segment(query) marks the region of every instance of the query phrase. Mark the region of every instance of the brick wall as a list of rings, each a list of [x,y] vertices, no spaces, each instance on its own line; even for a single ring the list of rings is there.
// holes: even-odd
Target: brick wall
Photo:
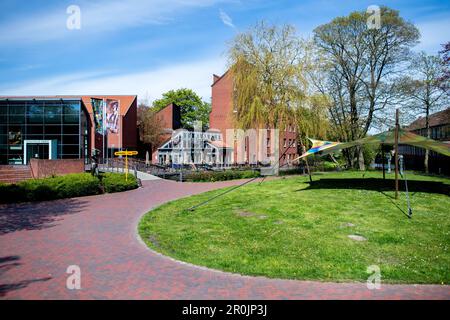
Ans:
[[[213,75],[212,96],[211,103],[210,124],[210,128],[219,130],[222,134],[225,143],[232,147],[233,147],[233,141],[230,141],[228,144],[226,140],[226,129],[230,129],[234,127],[233,122],[233,109],[232,96],[233,90],[231,73],[227,72],[221,77],[216,76],[218,75]]]
[[[233,113],[233,85],[231,72],[227,72],[221,77],[213,74],[212,95],[211,103],[212,109],[210,115],[210,128],[219,130],[222,134],[225,143],[234,149],[232,158],[234,162],[242,163],[244,158],[251,159],[255,157],[247,151],[245,155],[238,156],[238,147],[234,141],[226,141],[226,130],[234,128]],[[290,160],[293,160],[297,155],[297,140],[291,148],[284,147],[284,139],[286,139],[286,146],[289,146],[289,140],[296,140],[297,133],[291,129],[287,128],[284,132],[280,130],[279,135],[279,154],[280,156],[286,151],[285,155],[280,159],[280,165],[283,165]],[[246,150],[249,150],[248,144],[248,140],[245,141],[247,145]],[[243,145],[240,149],[244,149]]]
[[[42,178],[54,175],[63,175],[73,173],[81,173],[85,171],[84,160],[82,159],[60,159],[56,160],[42,159],[30,159],[30,167],[34,178]]]

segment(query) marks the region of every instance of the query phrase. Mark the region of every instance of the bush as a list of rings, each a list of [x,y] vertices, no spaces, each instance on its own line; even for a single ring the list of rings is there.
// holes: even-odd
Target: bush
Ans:
[[[128,180],[126,180],[125,174],[113,173],[105,173],[100,176],[101,184],[104,188],[105,192],[109,193],[120,192],[137,188],[138,186],[137,180],[133,174],[128,174]]]
[[[137,188],[137,183],[136,178],[131,174],[126,182],[124,174],[110,173],[105,174],[97,178],[88,173],[82,173],[80,174],[71,174],[40,179],[33,179],[22,181],[16,184],[0,184],[0,203],[5,203],[29,201],[40,201],[76,197],[99,194],[103,192],[117,192]]]
[[[245,179],[252,178],[260,176],[259,171],[249,170],[242,170],[244,171],[236,170],[227,170],[223,171],[203,171],[191,173],[185,175],[185,179],[188,181],[199,182],[210,182],[231,180],[238,179]]]
[[[326,171],[335,171],[338,167],[338,165],[334,162],[328,161],[324,161],[322,165],[323,165],[323,170]]]

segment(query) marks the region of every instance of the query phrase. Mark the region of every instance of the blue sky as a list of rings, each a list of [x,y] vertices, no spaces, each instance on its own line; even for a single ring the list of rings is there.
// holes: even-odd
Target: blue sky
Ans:
[[[399,10],[404,18],[416,24],[422,34],[422,42],[415,48],[435,54],[440,50],[440,44],[450,40],[450,1],[436,1],[396,0],[383,2],[358,0],[318,0],[296,1],[232,0],[82,0],[22,1],[0,0],[0,95],[92,94],[138,94],[140,98],[156,99],[165,91],[182,87],[192,88],[206,100],[210,100],[210,87],[213,73],[220,74],[226,70],[226,55],[227,43],[237,32],[245,30],[259,20],[264,19],[272,23],[289,23],[295,25],[301,35],[308,36],[316,26],[356,10],[365,10],[370,4],[385,5]],[[67,15],[66,10],[69,5],[78,5],[81,10],[81,30],[69,30],[66,26]]]

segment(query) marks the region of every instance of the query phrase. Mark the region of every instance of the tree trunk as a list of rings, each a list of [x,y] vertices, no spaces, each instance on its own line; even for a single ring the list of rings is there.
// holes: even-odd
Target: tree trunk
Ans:
[[[358,148],[358,158],[359,170],[361,171],[365,171],[365,166],[364,159],[363,148],[364,147],[360,146]]]
[[[429,139],[431,135],[431,132],[429,122],[429,106],[427,106],[426,113],[426,137]],[[425,151],[424,165],[425,171],[428,175],[429,171],[429,151],[427,148]]]

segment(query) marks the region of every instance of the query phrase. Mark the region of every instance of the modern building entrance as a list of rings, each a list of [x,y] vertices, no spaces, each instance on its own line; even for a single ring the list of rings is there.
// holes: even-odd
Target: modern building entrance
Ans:
[[[56,156],[57,140],[24,140],[24,151],[23,164],[29,164],[30,159],[34,158],[41,159],[56,159],[57,155]]]

